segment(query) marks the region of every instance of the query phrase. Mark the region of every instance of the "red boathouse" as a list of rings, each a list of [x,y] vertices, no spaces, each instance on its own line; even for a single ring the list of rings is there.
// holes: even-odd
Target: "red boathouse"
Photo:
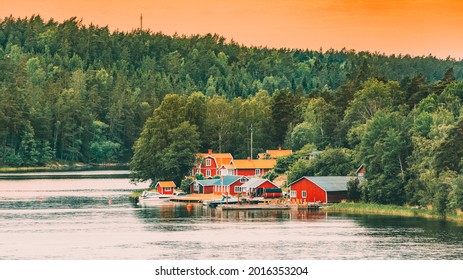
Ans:
[[[302,203],[309,202],[336,203],[341,201],[347,199],[347,187],[349,181],[356,177],[344,176],[315,176],[311,177],[305,176],[289,184],[291,201],[300,202]]]

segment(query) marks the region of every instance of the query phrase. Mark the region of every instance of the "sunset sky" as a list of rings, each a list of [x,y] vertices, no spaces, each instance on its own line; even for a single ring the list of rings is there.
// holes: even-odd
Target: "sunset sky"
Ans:
[[[310,49],[354,49],[358,51],[365,50],[389,54],[410,54],[416,56],[431,54],[443,58],[450,56],[457,59],[463,58],[463,1],[457,0],[258,0],[81,0],[77,1],[57,0],[0,0],[0,16],[29,17],[35,13],[46,19],[53,18],[59,22],[74,16],[83,20],[84,24],[93,23],[100,26],[107,26],[112,30],[130,31],[140,26],[140,14],[143,13],[143,28],[167,34],[197,34],[216,33],[244,45]]]

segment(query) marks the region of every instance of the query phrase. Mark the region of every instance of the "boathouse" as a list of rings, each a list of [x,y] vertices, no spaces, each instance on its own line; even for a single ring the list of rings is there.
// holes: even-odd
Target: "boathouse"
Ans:
[[[155,186],[155,187],[159,193],[164,194],[173,194],[175,187],[176,189],[176,184],[172,181],[159,181]]]
[[[236,187],[240,186],[249,180],[248,178],[243,176],[235,176],[227,175],[220,178],[201,180],[196,180],[190,184],[190,193],[211,194],[209,193],[219,194],[217,195],[224,194],[235,195],[239,193],[235,192]]]
[[[243,176],[236,176],[226,175],[228,176],[224,176],[216,181],[214,188],[214,194],[226,194],[231,195],[233,196],[239,194],[235,192],[235,187],[240,186],[249,180],[247,177]]]
[[[203,180],[196,180],[190,184],[190,193],[207,194],[213,193],[214,186],[217,180],[218,179],[207,179]]]
[[[240,191],[244,194],[249,195],[255,197],[274,198],[278,198],[282,196],[282,192],[281,188],[280,188],[270,181],[266,179],[257,178],[253,178],[239,187],[235,187],[235,193]]]
[[[291,201],[300,203],[311,202],[334,203],[340,202],[343,200],[347,199],[347,187],[349,181],[355,178],[350,176],[311,176],[313,177],[305,176],[307,177],[302,177],[295,181],[289,184],[290,190],[290,197]]]

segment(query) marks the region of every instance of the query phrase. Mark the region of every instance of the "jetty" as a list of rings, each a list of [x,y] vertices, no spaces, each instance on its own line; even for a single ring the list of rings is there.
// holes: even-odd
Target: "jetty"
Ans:
[[[277,204],[248,204],[242,205],[238,204],[234,204],[232,205],[220,205],[216,208],[219,209],[227,211],[240,210],[289,210],[290,206],[289,205]]]
[[[199,197],[194,197],[185,196],[181,197],[174,197],[170,198],[170,201],[175,202],[193,203],[201,203],[204,201]]]

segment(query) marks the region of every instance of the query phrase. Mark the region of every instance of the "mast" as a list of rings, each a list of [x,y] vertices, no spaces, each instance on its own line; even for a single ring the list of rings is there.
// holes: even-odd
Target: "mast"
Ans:
[[[250,137],[251,135],[250,142],[250,158],[252,161],[253,155],[253,131],[252,122],[250,128],[250,134],[251,132]]]
[[[143,30],[143,17],[141,13],[140,16],[140,30]]]

